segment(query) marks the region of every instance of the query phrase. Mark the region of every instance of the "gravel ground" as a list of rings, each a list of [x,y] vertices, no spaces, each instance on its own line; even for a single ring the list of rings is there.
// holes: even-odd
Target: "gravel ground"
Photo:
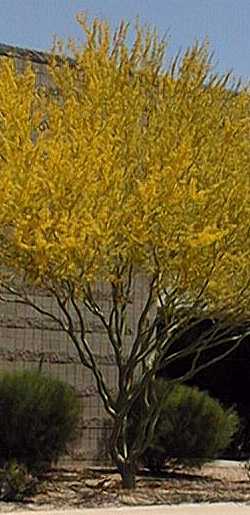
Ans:
[[[13,503],[0,502],[0,511],[36,510],[41,509],[64,509],[86,507],[106,507],[128,505],[132,506],[141,505],[163,504],[167,505],[196,502],[250,502],[250,480],[243,464],[219,462],[214,464],[204,466],[201,470],[196,469],[188,470],[170,471],[163,473],[158,477],[152,477],[147,473],[138,477],[136,490],[132,492],[122,490],[119,475],[110,471],[85,469],[78,465],[56,468],[52,470],[40,478],[39,487],[37,493],[20,503]]]

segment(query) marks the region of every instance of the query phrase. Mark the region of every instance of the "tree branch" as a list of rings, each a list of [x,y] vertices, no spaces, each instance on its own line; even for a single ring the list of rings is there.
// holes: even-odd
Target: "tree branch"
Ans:
[[[127,362],[127,367],[131,367],[134,362],[136,358],[142,342],[141,343],[141,338],[150,309],[152,304],[156,282],[158,278],[158,274],[155,274],[152,279],[149,286],[149,293],[145,304],[138,322],[137,327],[137,333],[134,342],[132,346],[132,349]]]
[[[91,369],[95,377],[97,385],[98,391],[102,399],[107,412],[113,417],[116,415],[113,399],[108,391],[103,375],[100,369],[97,364],[97,362],[89,346],[87,340],[85,336],[86,332],[84,326],[84,322],[82,314],[80,309],[75,299],[74,295],[74,291],[72,289],[71,294],[71,302],[79,321],[81,330],[81,341],[86,353],[87,353],[89,360]]]

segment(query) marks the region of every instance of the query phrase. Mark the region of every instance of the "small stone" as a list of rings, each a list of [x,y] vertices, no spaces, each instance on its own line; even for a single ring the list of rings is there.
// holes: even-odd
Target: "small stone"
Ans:
[[[89,479],[85,481],[85,486],[91,488],[101,488],[105,481],[105,479]]]

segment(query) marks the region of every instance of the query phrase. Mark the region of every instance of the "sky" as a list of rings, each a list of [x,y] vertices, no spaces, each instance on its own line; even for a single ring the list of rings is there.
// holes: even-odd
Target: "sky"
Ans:
[[[241,77],[244,82],[250,80],[250,0],[0,0],[0,43],[40,50],[50,50],[54,34],[65,39],[73,37],[80,41],[82,37],[80,28],[75,20],[76,13],[83,11],[88,13],[91,18],[97,16],[108,20],[114,29],[122,18],[130,22],[132,27],[137,15],[142,22],[154,26],[162,37],[166,32],[169,37],[169,58],[193,44],[196,39],[201,41],[208,37],[211,49],[214,53],[214,62],[218,72],[222,73],[232,70],[237,78]]]

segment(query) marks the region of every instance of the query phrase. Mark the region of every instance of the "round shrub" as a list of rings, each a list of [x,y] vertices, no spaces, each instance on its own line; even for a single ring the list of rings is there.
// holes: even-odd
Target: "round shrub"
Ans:
[[[189,466],[200,465],[214,458],[229,445],[239,426],[239,417],[233,409],[224,409],[220,403],[205,393],[195,388],[177,384],[173,386],[163,380],[157,380],[155,385],[157,398],[161,405],[161,411],[154,435],[153,440],[142,456],[142,463],[151,469],[159,469],[168,461]],[[131,435],[135,436],[136,430],[145,411],[145,404],[140,398],[133,407]]]
[[[60,381],[38,372],[24,371],[0,374],[0,466],[13,460],[25,465],[29,471],[46,468],[63,454],[66,448],[66,444],[75,437],[79,413],[79,402],[72,388]]]

